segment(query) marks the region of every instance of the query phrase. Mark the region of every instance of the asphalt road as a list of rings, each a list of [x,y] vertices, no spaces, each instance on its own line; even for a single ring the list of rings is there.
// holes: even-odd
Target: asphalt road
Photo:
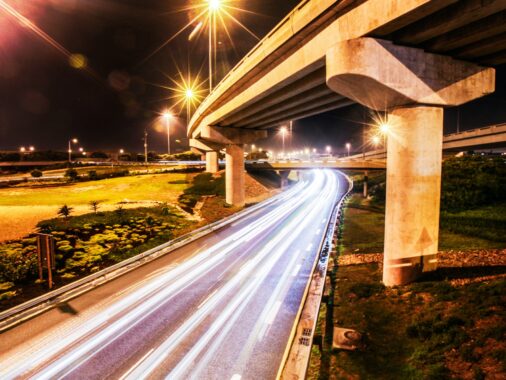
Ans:
[[[70,301],[0,335],[0,379],[26,378],[41,379],[187,379],[274,379],[278,371],[303,294],[309,279],[333,204],[342,197],[348,185],[342,174],[328,170],[318,170],[307,174],[303,180],[285,192],[274,202],[217,231]]]

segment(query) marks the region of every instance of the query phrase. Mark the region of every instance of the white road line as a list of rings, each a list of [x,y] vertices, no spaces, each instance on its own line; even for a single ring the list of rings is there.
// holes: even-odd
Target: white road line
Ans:
[[[275,319],[276,316],[282,303],[281,301],[276,301],[276,302],[272,308],[266,319],[266,323],[269,325],[271,325]]]
[[[301,267],[301,264],[300,264],[298,265],[297,265],[292,274],[293,277],[296,277]]]
[[[307,253],[308,252],[312,249],[313,245],[311,242],[306,249]]]
[[[243,377],[239,374],[234,374],[231,378],[230,380],[241,380],[242,378]]]
[[[219,289],[215,289],[209,296],[204,299],[205,300],[201,302],[197,308],[198,309],[199,309],[214,295],[218,290]]]
[[[319,235],[321,233],[321,229],[318,229],[315,234],[315,235]]]
[[[125,373],[123,374],[119,380],[123,380],[137,367],[154,351],[154,348],[152,348],[138,361]]]

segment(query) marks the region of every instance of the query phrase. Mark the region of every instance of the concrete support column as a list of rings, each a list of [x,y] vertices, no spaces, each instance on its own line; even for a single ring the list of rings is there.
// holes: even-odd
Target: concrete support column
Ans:
[[[389,116],[392,131],[388,139],[387,175],[384,263],[383,282],[388,286],[407,284],[417,278],[421,272],[433,270],[437,265],[437,259],[439,228],[440,198],[442,162],[443,120],[443,109],[438,107],[420,106],[396,108]]]
[[[368,197],[368,171],[365,171],[364,174],[363,191],[363,197],[366,198]]]
[[[234,206],[242,207],[245,203],[245,176],[244,153],[243,145],[227,145],[226,150],[226,202]]]
[[[281,184],[281,189],[284,189],[287,185],[288,187],[288,178],[290,174],[290,170],[281,170],[283,171],[279,171],[279,173],[281,181],[280,186]]]
[[[218,152],[214,151],[210,151],[212,152],[206,152],[205,159],[206,157],[206,172],[211,173],[217,173],[219,170],[219,161]]]

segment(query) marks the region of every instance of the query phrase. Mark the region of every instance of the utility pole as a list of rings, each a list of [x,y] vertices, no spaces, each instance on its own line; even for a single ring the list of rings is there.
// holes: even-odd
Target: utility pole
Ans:
[[[146,167],[148,163],[148,142],[147,141],[148,135],[146,128],[144,131],[144,154],[145,158],[144,159]]]
[[[293,150],[293,136],[292,132],[293,128],[293,122],[291,119],[289,126],[289,141],[290,147],[289,145],[290,151]]]

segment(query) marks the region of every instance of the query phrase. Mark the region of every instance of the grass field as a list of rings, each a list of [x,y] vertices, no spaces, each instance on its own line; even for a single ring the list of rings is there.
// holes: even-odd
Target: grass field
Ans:
[[[333,289],[332,293],[324,307],[318,323],[317,332],[326,336],[323,340],[323,350],[317,346],[313,346],[310,369],[307,378],[312,380],[329,379],[399,380],[412,379],[444,380],[449,379],[503,379],[506,373],[505,350],[505,321],[504,292],[506,288],[506,279],[500,278],[486,282],[473,283],[458,287],[452,285],[447,281],[429,281],[396,288],[385,288],[381,283],[381,269],[377,264],[336,267],[331,273]],[[331,349],[332,326],[351,328],[364,334],[364,347],[354,352]]]
[[[440,232],[439,250],[506,248],[506,242],[482,238],[483,230],[491,229],[487,226],[487,221],[493,220],[506,226],[506,205],[496,205],[454,214],[445,214]],[[361,197],[356,195],[351,200],[345,211],[345,222],[341,244],[343,253],[377,253],[383,251],[384,233],[384,211],[380,208],[368,205],[362,201]],[[463,232],[458,234],[459,228],[446,228],[444,221],[449,217],[460,218],[461,222],[460,230]],[[464,229],[464,221],[468,219],[480,221],[484,220],[486,222]]]
[[[33,230],[36,224],[41,220],[55,217],[58,209],[64,204],[74,208],[74,214],[81,214],[90,212],[89,201],[101,201],[101,211],[113,210],[119,202],[125,202],[127,207],[142,207],[154,202],[161,202],[176,203],[178,197],[187,186],[187,174],[160,174],[153,175],[132,176],[65,185],[54,187],[32,188],[14,188],[0,189],[0,241],[22,237]]]

